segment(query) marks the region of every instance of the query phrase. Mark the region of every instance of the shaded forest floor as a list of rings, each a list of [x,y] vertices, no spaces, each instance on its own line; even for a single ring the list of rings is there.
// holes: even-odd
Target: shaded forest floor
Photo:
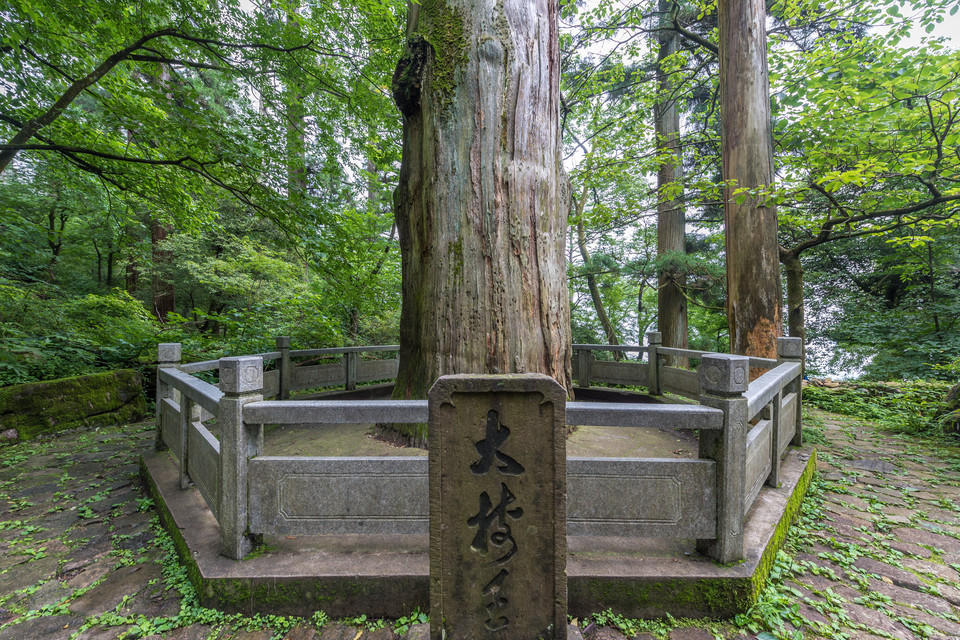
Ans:
[[[139,455],[153,445],[152,422],[64,435],[49,440],[11,445],[0,450],[0,640],[33,638],[101,640],[135,638],[267,640],[272,637],[293,640],[355,640],[428,639],[428,628],[416,614],[399,621],[348,620],[331,622],[319,613],[311,619],[233,616],[200,607],[165,533],[158,528],[152,503],[143,493],[137,476]],[[806,500],[800,521],[793,527],[762,602],[734,621],[636,621],[601,612],[591,620],[576,620],[568,635],[575,640],[617,640],[627,637],[691,640],[758,636],[859,639],[960,637],[960,450],[923,437],[892,434],[861,420],[812,410],[806,422],[808,438],[819,448],[819,473]]]

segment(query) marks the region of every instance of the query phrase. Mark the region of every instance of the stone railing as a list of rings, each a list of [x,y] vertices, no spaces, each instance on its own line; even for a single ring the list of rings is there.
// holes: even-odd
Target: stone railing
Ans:
[[[288,400],[292,391],[332,386],[355,388],[358,382],[392,379],[397,373],[397,360],[362,360],[359,354],[397,350],[395,346],[358,347],[291,351],[288,338],[278,338],[275,352],[181,365],[179,344],[160,344],[157,389],[158,449],[169,449],[179,465],[181,488],[196,487],[219,522],[221,554],[239,560],[250,550],[249,534],[290,535],[339,534],[422,534],[429,530],[427,457],[283,457],[263,455],[263,425],[366,423],[427,423],[428,411],[426,400]],[[780,461],[789,444],[800,445],[800,340],[780,338],[778,361],[659,347],[658,334],[651,334],[649,347],[616,347],[622,351],[646,352],[647,362],[608,362],[595,360],[591,352],[613,348],[602,345],[575,345],[575,375],[582,385],[596,383],[637,385],[698,399],[700,404],[567,402],[566,417],[568,425],[669,428],[699,431],[699,454],[697,459],[622,458],[567,458],[567,531],[569,536],[614,536],[698,539],[698,550],[724,564],[743,559],[743,520],[764,485],[778,485]],[[661,355],[700,359],[697,372],[663,365]],[[295,366],[292,359],[340,356],[339,363]],[[200,380],[191,373],[218,370],[219,386]],[[767,373],[748,383],[749,367],[769,368]],[[219,438],[203,424],[214,419]],[[275,369],[264,372],[263,362],[274,361]]]

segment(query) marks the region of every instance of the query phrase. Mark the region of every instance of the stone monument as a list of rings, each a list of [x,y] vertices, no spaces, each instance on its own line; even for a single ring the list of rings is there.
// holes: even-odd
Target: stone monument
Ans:
[[[458,375],[440,377],[429,393],[430,586],[431,640],[456,639],[549,640],[567,638],[565,467],[565,391],[555,380],[542,374]]]

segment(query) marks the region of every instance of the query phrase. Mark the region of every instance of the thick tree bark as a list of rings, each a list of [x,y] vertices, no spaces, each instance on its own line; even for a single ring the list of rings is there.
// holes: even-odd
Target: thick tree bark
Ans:
[[[775,206],[760,193],[773,183],[773,160],[765,24],[765,10],[763,0],[718,0],[723,175],[726,183],[724,194],[728,296],[728,317],[731,353],[776,358],[776,337],[782,335],[781,287]],[[755,190],[749,194],[735,194],[736,189]]]
[[[402,262],[402,306],[400,336],[400,367],[394,395],[403,398],[423,398],[438,376],[452,373],[541,372],[552,376],[570,391],[570,332],[564,247],[569,188],[561,166],[559,126],[559,76],[558,5],[553,0],[499,0],[484,4],[463,0],[423,0],[408,15],[408,45],[394,75],[393,95],[404,117],[403,160],[394,201]],[[415,440],[425,439],[425,425],[406,431]]]
[[[106,285],[109,289],[113,287],[114,276],[115,258],[117,254],[112,245],[108,248],[107,259]]]
[[[96,255],[96,280],[99,285],[102,281],[102,257],[101,252],[95,239],[93,243]]]
[[[57,198],[51,206],[48,212],[47,241],[51,254],[47,269],[47,281],[53,284],[56,280],[56,273],[55,268],[63,247],[63,239],[67,217],[67,213],[62,209],[58,207],[59,199],[59,192],[57,192]]]
[[[667,190],[680,179],[680,168],[679,113],[674,95],[675,88],[668,72],[664,67],[664,60],[676,53],[679,45],[679,36],[676,31],[665,30],[659,32],[658,66],[657,70],[658,96],[655,108],[655,126],[658,148],[662,158],[670,158],[661,162],[658,172],[658,198],[657,242],[658,256],[685,252],[685,216],[679,194],[664,195]],[[664,347],[688,348],[687,301],[684,291],[686,284],[686,275],[676,268],[661,268],[658,274],[658,329],[661,333]],[[667,0],[659,0],[662,25],[673,23],[670,12],[676,4]],[[686,366],[688,360],[669,355],[665,362],[670,366]]]

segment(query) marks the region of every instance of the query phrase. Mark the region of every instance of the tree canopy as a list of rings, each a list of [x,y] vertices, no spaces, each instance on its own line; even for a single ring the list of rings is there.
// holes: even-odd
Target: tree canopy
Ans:
[[[272,335],[289,334],[305,346],[398,341],[400,312],[400,253],[391,195],[399,180],[402,119],[390,96],[393,71],[404,47],[407,4],[391,0],[341,0],[331,3],[244,3],[10,0],[0,19],[0,385],[149,361],[156,341],[182,340],[196,356],[266,347]],[[956,43],[931,37],[910,45],[958,9],[948,0],[841,2],[777,1],[767,6],[775,187],[761,192],[729,184],[738,198],[768,198],[776,204],[790,331],[807,334],[810,372],[866,373],[873,376],[950,377],[959,354],[960,276],[956,270],[960,216],[960,136],[958,132],[960,52]],[[716,3],[641,0],[617,3],[561,2],[561,122],[571,197],[566,244],[574,342],[637,342],[658,323],[657,294],[668,272],[687,304],[690,347],[728,350],[718,88]],[[665,203],[683,212],[686,234],[683,250],[657,251],[657,211]],[[666,103],[677,105],[676,145],[658,143],[653,114]],[[674,161],[675,177],[658,185],[658,171]],[[666,32],[676,39],[673,51],[661,52]]]

